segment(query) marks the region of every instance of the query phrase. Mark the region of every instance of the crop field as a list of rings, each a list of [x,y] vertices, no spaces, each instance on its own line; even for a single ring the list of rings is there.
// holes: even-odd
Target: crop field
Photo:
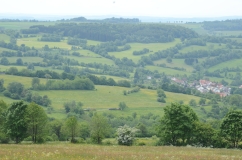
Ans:
[[[36,25],[43,25],[47,26],[56,24],[56,22],[0,22],[0,27],[6,29],[20,30],[21,29],[27,29],[31,26]]]
[[[174,47],[176,44],[180,42],[180,40],[176,39],[175,41],[167,43],[149,43],[145,44],[139,43],[129,43],[129,44],[131,47],[131,49],[126,51],[118,52],[109,52],[109,55],[114,56],[117,58],[121,58],[126,57],[133,60],[134,62],[138,62],[139,60],[142,56],[146,56],[154,53],[160,50],[164,50],[170,48],[170,47]],[[146,48],[150,50],[150,52],[146,54],[142,55],[133,55],[133,51],[139,51],[144,49],[145,48]]]
[[[159,159],[190,160],[195,159],[199,160],[208,159],[220,160],[235,159],[242,159],[242,153],[240,150],[224,149],[197,148],[191,147],[180,147],[164,146],[160,147],[150,146],[130,146],[132,147],[114,145],[108,146],[101,145],[79,144],[74,145],[67,143],[54,143],[52,144],[45,144],[41,145],[31,144],[27,144],[15,145],[17,144],[7,145],[1,144],[0,159],[4,160],[13,159],[20,159],[43,160],[51,160],[56,159],[60,160],[73,159],[91,159],[102,160],[106,159],[129,160],[152,160]]]
[[[67,44],[67,40],[63,40],[60,42],[51,42],[37,41],[39,40],[37,39],[41,37],[32,37],[30,38],[25,38],[17,39],[17,45],[25,44],[25,45],[29,47],[42,48],[46,45],[47,45],[51,48],[57,47],[63,49],[71,49],[71,45],[69,45]]]

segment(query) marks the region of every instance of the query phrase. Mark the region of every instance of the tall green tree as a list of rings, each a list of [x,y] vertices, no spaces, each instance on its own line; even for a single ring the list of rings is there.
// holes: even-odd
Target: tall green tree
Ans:
[[[3,143],[7,143],[9,140],[8,136],[3,132],[3,125],[5,120],[4,113],[7,109],[7,104],[2,100],[0,100],[0,142]]]
[[[75,138],[77,135],[79,131],[79,127],[77,119],[75,116],[70,116],[72,117],[69,117],[66,121],[64,125],[64,128],[61,130],[63,131],[69,136],[71,137],[71,142],[74,143],[75,143]]]
[[[101,144],[102,141],[105,136],[107,136],[110,132],[110,126],[106,118],[101,115],[95,114],[94,115],[92,118],[90,126],[91,134],[91,138],[94,143]]]
[[[238,147],[238,143],[241,142],[242,138],[242,111],[241,111],[231,110],[233,111],[229,111],[226,116],[225,116],[223,120],[220,128],[221,130],[222,135],[225,139],[231,143],[234,148],[236,148]]]
[[[27,110],[28,129],[28,131],[29,134],[32,138],[33,143],[42,142],[47,134],[47,127],[48,119],[47,115],[42,107],[33,102],[32,103],[28,105]]]
[[[165,107],[164,110],[164,115],[160,122],[159,129],[158,129],[161,136],[162,137],[161,142],[164,144],[171,144],[176,146],[178,145],[182,145],[189,144],[193,134],[195,126],[195,122],[199,120],[196,114],[189,106],[180,104],[178,103],[171,103],[171,104]],[[180,140],[182,141],[180,143],[179,139]]]
[[[22,101],[18,101],[20,102],[16,102],[12,103],[5,113],[5,117],[4,128],[5,133],[12,139],[17,143],[20,143],[23,139],[27,137],[27,131],[28,125],[26,117],[26,113],[27,105]]]

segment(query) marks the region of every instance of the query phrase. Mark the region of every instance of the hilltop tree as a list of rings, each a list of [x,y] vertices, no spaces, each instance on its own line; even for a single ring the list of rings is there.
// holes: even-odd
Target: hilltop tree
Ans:
[[[4,130],[6,134],[16,142],[16,143],[20,143],[23,139],[27,137],[27,131],[28,125],[26,117],[26,113],[27,105],[22,102],[24,101],[19,101],[21,102],[15,102],[10,105],[5,114]]]
[[[176,146],[178,145],[182,145],[189,144],[193,134],[195,126],[195,122],[199,120],[196,114],[189,106],[176,103],[171,103],[171,105],[166,106],[164,109],[164,115],[160,122],[159,128],[159,132],[161,136],[161,143],[166,144],[171,144]],[[178,143],[180,138],[182,140],[182,144]]]
[[[233,110],[229,112],[228,112],[226,116],[224,118],[220,128],[221,130],[222,135],[227,141],[231,142],[233,147],[236,148],[238,147],[238,143],[241,142],[242,138],[242,111],[237,111]]]

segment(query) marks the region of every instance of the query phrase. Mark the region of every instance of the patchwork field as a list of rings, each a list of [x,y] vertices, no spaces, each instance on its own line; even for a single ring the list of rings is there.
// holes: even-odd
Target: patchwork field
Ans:
[[[49,25],[53,25],[57,23],[55,22],[0,22],[0,27],[6,29],[20,30],[21,29],[27,29],[31,26],[36,25],[44,25],[48,26]]]

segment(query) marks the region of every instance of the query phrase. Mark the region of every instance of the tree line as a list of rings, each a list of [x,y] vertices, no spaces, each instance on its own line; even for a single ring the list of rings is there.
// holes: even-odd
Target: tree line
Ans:
[[[119,145],[133,145],[135,138],[140,135],[145,135],[150,131],[142,122],[146,119],[153,123],[154,130],[150,133],[155,134],[159,137],[156,145],[167,145],[182,146],[189,145],[202,147],[223,148],[241,148],[240,142],[242,141],[242,111],[232,110],[228,111],[220,122],[216,121],[212,122],[200,122],[196,114],[190,106],[177,103],[172,103],[164,108],[164,115],[161,117],[150,114],[140,116],[139,121],[134,112],[131,117],[127,117],[127,120],[136,119],[136,126],[124,124],[129,121],[114,121],[118,119],[110,115],[103,115],[89,112],[89,116],[82,111],[82,115],[86,116],[83,120],[75,116],[70,116],[63,121],[48,118],[43,108],[34,103],[26,104],[21,101],[7,105],[4,101],[0,101],[0,139],[1,143],[7,143],[11,140],[16,143],[20,143],[24,140],[29,140],[35,143],[44,143],[45,141],[56,140],[68,140],[73,143],[83,143],[86,141],[93,143],[101,144],[103,139],[106,137],[116,137],[117,141]],[[74,103],[65,103],[66,108]],[[83,121],[84,119],[88,119],[89,123]],[[113,124],[118,127],[113,128]]]
[[[28,29],[22,30],[20,31],[24,34],[29,34],[46,33],[53,34],[55,31],[66,37],[73,37],[75,36],[82,39],[87,39],[101,41],[105,42],[106,41],[122,40],[126,39],[128,43],[129,42],[139,42],[143,43],[162,42],[170,42],[174,40],[174,38],[182,38],[180,37],[189,38],[193,38],[198,36],[197,33],[191,30],[184,27],[179,26],[155,24],[134,24],[122,23],[118,24],[102,23],[63,23],[49,26],[38,25],[32,26]]]

